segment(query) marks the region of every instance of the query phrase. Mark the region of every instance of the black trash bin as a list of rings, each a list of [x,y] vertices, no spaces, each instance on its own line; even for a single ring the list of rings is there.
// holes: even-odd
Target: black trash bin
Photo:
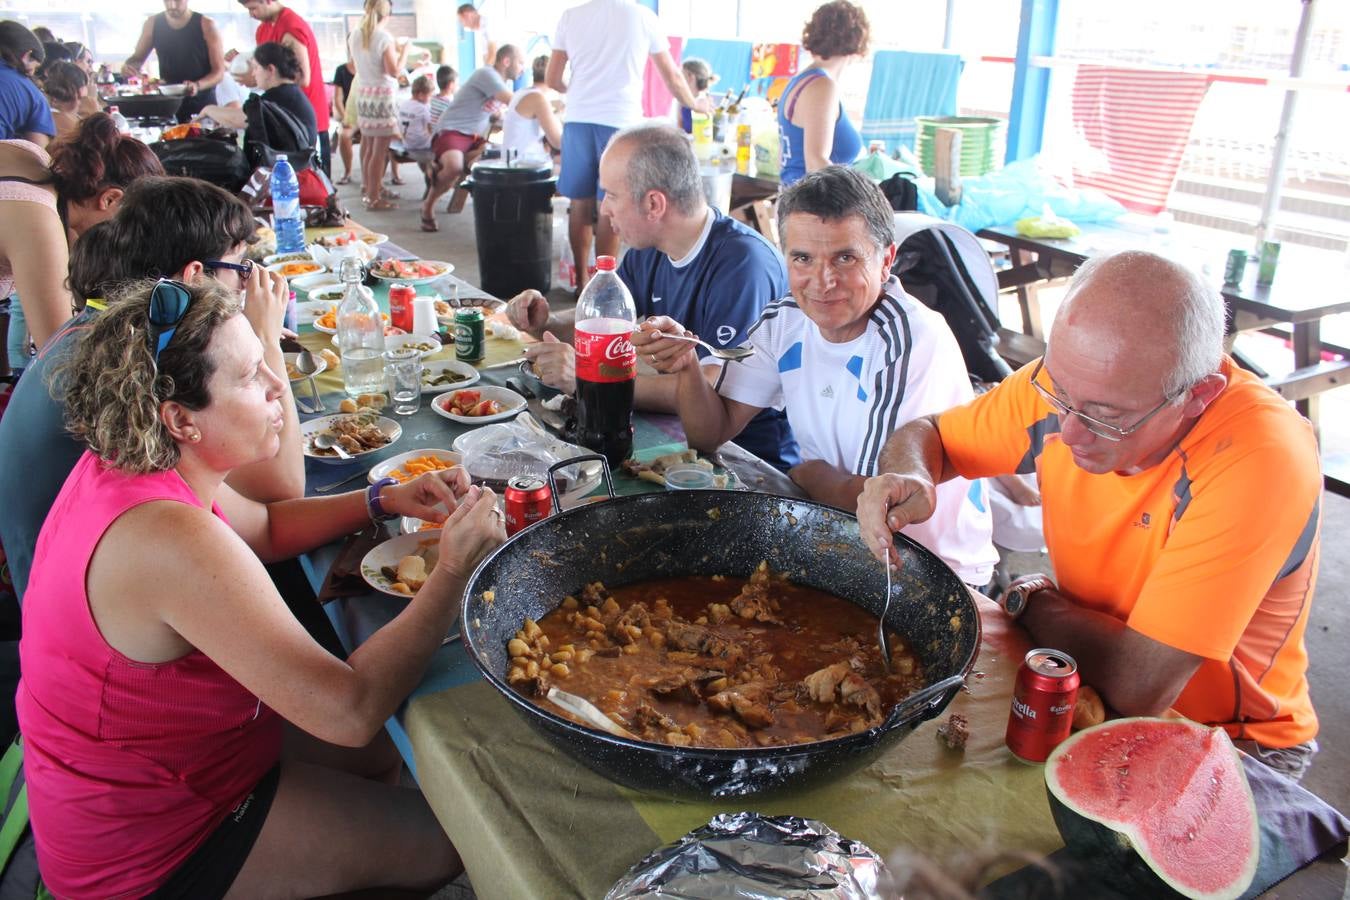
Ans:
[[[551,286],[552,256],[552,199],[556,183],[551,166],[546,164],[517,163],[509,165],[499,160],[475,165],[464,185],[472,194],[481,286],[484,291],[500,298],[509,298],[523,290],[531,288],[547,293]]]

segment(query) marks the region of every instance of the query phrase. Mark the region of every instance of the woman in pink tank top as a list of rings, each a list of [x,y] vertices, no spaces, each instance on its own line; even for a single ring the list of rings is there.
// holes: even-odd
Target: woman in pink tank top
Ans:
[[[220,287],[163,281],[132,284],[94,321],[61,371],[69,428],[90,447],[67,480],[41,531],[25,601],[18,699],[32,822],[43,879],[58,896],[314,896],[384,885],[434,889],[460,870],[459,859],[419,792],[357,777],[387,759],[373,739],[416,683],[452,623],[469,572],[505,535],[490,492],[471,487],[460,468],[344,495],[261,504],[243,498],[223,482],[230,471],[278,452],[284,384],[265,364],[261,344],[240,311],[238,299]],[[339,538],[388,513],[439,519],[438,502],[453,510],[442,532],[439,562],[404,611],[344,662],[323,650],[299,625],[275,590],[260,561],[287,557]]]

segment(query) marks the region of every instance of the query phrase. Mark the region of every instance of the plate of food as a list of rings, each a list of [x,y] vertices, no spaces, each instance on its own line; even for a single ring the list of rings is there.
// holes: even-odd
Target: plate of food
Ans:
[[[526,399],[510,389],[489,385],[481,385],[474,388],[456,390],[438,395],[430,403],[436,413],[461,424],[476,425],[506,420],[522,412],[526,406]]]
[[[300,372],[295,366],[300,353],[286,351],[283,355],[288,381],[295,382],[310,377]],[[313,354],[317,369],[311,374],[316,376],[327,369],[327,361],[318,354]]]
[[[311,302],[320,302],[330,305],[334,305],[342,299],[345,293],[345,289],[343,285],[335,283],[324,283],[306,291]]]
[[[386,352],[407,348],[416,349],[424,359],[443,350],[447,347],[434,337],[418,335],[409,335],[404,334],[386,339]]]
[[[373,466],[368,474],[368,480],[372,484],[384,477],[391,477],[402,483],[427,472],[452,468],[460,464],[461,456],[458,452],[441,449],[415,449],[384,460]]]
[[[316,331],[333,335],[336,335],[337,328],[336,323],[337,308],[336,304],[330,303],[324,303],[327,309],[314,317],[310,323]]]
[[[363,559],[360,566],[362,577],[372,588],[393,596],[410,597],[421,588],[434,568],[439,556],[440,528],[430,531],[399,535],[372,548]]]
[[[314,296],[314,292],[324,289],[336,289],[335,299],[340,299],[345,289],[334,272],[322,271],[312,274],[290,278],[288,282],[290,288],[298,291],[302,291],[309,295],[311,299],[320,299]]]
[[[297,325],[313,325],[316,319],[328,312],[335,309],[335,303],[324,300],[307,300],[297,302],[296,307]]]
[[[326,449],[316,446],[316,440],[324,436],[330,437],[342,446],[353,460],[361,459],[383,449],[401,436],[402,428],[396,421],[367,412],[324,416],[303,422],[300,427],[304,456],[326,463],[341,464],[351,461],[342,459],[333,448]]]
[[[354,230],[347,230],[322,236],[315,242],[327,249],[344,247],[352,243],[357,242],[372,246],[376,246],[385,243],[389,240],[389,235],[364,231],[359,233]]]
[[[326,272],[326,267],[310,258],[306,258],[266,265],[267,270],[279,274],[288,279]]]
[[[430,361],[426,362],[423,367],[422,388],[423,393],[440,393],[447,390],[468,387],[479,382],[480,373],[472,365],[455,359]]]
[[[370,271],[376,278],[386,281],[396,281],[411,284],[428,283],[451,273],[454,269],[453,264],[441,261],[416,259],[408,260],[384,259],[371,265]]]
[[[289,262],[314,262],[314,257],[308,251],[300,251],[299,252],[270,254],[264,257],[262,261],[264,265],[268,267]]]

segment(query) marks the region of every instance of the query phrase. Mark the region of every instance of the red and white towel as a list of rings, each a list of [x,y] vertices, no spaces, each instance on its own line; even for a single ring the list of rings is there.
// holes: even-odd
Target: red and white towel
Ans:
[[[1133,211],[1151,215],[1163,211],[1188,142],[1193,121],[1206,92],[1210,79],[1203,73],[1130,69],[1093,65],[1079,65],[1073,89],[1072,110],[1076,144],[1073,159],[1075,185],[1097,187]]]

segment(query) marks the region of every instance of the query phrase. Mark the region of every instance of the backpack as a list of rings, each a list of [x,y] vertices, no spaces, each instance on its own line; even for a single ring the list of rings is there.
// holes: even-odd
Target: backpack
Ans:
[[[166,174],[193,177],[212,183],[232,193],[237,192],[248,179],[252,170],[243,151],[235,141],[203,136],[156,142],[149,147],[160,160]]]
[[[902,172],[896,172],[880,183],[880,187],[890,206],[896,212],[910,212],[918,210],[918,190],[913,174]]]
[[[0,761],[0,799],[4,805],[3,824],[0,824],[0,900],[49,900],[52,896],[43,883],[38,868],[35,846],[29,822],[28,802],[23,770],[23,750],[21,737],[17,736]]]
[[[245,102],[244,109],[247,124],[244,135],[244,153],[251,170],[261,167],[272,168],[278,154],[286,154],[293,168],[297,173],[317,167],[317,140],[309,133],[307,125],[288,109],[259,95],[254,95]]]

